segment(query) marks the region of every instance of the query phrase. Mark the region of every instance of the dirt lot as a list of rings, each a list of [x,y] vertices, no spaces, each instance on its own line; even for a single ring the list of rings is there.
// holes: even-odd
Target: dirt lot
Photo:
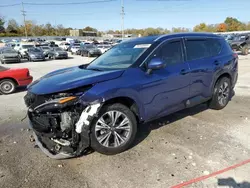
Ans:
[[[203,181],[195,182],[194,178],[210,174],[250,159],[250,56],[240,56],[239,67],[239,79],[236,88],[236,95],[225,109],[218,111],[208,110],[204,104],[172,115],[139,127],[139,133],[134,147],[128,151],[115,156],[105,156],[95,152],[79,158],[56,161],[45,156],[30,140],[31,133],[28,129],[27,119],[22,122],[21,120],[25,115],[26,109],[22,99],[26,92],[21,90],[17,93],[6,96],[0,96],[0,187],[8,188],[15,187],[50,187],[57,188],[72,187],[76,188],[123,187],[129,188],[140,187],[170,187],[191,180],[187,187],[230,187],[250,187],[250,163],[246,162],[238,168],[232,168],[228,171],[211,177]],[[60,60],[41,62],[14,64],[8,65],[10,67],[28,67],[35,79],[55,69],[86,63],[91,59],[75,56],[67,60]]]

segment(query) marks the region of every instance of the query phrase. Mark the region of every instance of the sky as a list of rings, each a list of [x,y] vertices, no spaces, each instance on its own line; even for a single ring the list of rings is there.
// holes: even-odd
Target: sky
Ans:
[[[135,28],[160,27],[170,29],[173,27],[181,27],[192,28],[196,25],[202,22],[209,24],[214,24],[223,22],[227,16],[234,17],[244,22],[250,21],[250,0],[124,0],[124,9],[125,13],[124,20],[124,28]],[[45,24],[49,22],[53,25],[61,24],[65,27],[71,27],[80,29],[89,26],[96,28],[101,31],[105,31],[110,29],[115,30],[121,30],[121,0],[110,0],[112,1],[86,4],[58,5],[34,5],[24,4],[24,10],[27,11],[26,20],[32,20],[39,24]],[[23,24],[23,18],[21,14],[21,5],[6,7],[1,7],[1,6],[10,4],[21,3],[21,0],[0,0],[0,16],[3,16],[6,20],[14,18],[19,24]],[[24,3],[68,3],[102,1],[104,0],[44,0],[40,1],[34,0],[23,0]]]

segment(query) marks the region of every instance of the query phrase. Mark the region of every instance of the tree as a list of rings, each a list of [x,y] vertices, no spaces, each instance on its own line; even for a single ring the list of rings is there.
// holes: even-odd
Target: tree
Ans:
[[[193,29],[193,31],[198,32],[203,32],[207,31],[207,25],[204,23],[200,23],[200,24],[195,26]]]
[[[243,23],[238,20],[238,19],[231,17],[227,17],[224,22],[227,26],[227,30],[230,31],[236,31],[240,30],[243,26]]]
[[[16,33],[16,35],[19,31],[19,26],[17,22],[15,21],[17,20],[11,19],[8,21],[7,29],[6,27],[6,32],[11,33]]]
[[[89,26],[86,27],[82,29],[85,31],[97,32],[97,29],[93,28]]]
[[[227,25],[224,23],[220,23],[222,24],[218,24],[217,27],[216,31],[219,32],[226,32],[227,30]]]
[[[0,17],[0,33],[4,33],[5,31],[5,30],[4,26],[5,22],[3,17]]]
[[[189,32],[190,30],[187,28],[179,27],[177,28],[173,27],[172,30],[173,33],[185,32]]]

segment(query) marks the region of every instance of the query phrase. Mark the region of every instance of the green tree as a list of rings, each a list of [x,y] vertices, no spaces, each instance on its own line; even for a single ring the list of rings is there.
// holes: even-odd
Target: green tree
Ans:
[[[198,32],[204,32],[208,30],[207,25],[205,23],[201,23],[197,25],[193,28],[193,31]]]
[[[19,31],[19,26],[17,22],[15,21],[17,20],[12,19],[11,18],[8,22],[6,30],[6,32],[11,33],[15,33],[16,35]]]
[[[97,32],[98,30],[89,26],[86,27],[82,29],[85,31]]]
[[[230,31],[238,31],[242,29],[244,27],[242,21],[241,23],[238,19],[231,17],[227,17],[224,22],[227,26],[227,30]]]
[[[5,22],[3,17],[0,17],[0,33],[4,33],[5,31],[5,30],[4,26]]]

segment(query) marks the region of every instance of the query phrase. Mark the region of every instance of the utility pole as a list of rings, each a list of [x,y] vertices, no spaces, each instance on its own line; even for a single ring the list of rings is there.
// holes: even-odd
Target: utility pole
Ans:
[[[125,16],[124,9],[124,0],[121,0],[121,27],[122,39],[123,41],[124,35],[124,14]]]
[[[26,14],[26,11],[24,11],[23,1],[22,4],[22,10],[21,10],[23,17],[24,23],[25,35],[27,39],[27,33],[26,22],[25,18]]]

